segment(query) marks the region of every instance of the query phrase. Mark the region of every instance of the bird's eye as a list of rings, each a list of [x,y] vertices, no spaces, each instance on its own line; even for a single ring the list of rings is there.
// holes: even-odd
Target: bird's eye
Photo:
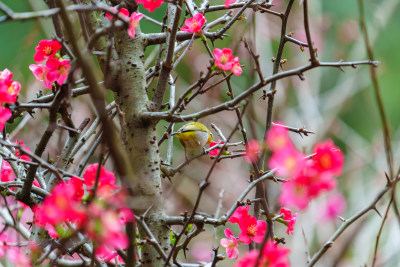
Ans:
[[[210,131],[210,135],[212,139],[213,137],[213,135]]]

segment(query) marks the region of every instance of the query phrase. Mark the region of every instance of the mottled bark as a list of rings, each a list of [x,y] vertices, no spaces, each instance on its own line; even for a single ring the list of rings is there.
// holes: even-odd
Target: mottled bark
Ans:
[[[116,50],[120,59],[119,64],[120,68],[119,73],[117,90],[115,94],[116,100],[124,114],[124,119],[121,126],[121,133],[125,149],[129,156],[131,165],[134,172],[140,182],[135,189],[134,206],[138,215],[143,214],[146,210],[150,209],[146,216],[145,221],[154,235],[161,243],[162,248],[167,249],[169,246],[169,229],[161,224],[164,218],[164,208],[161,199],[161,178],[159,153],[156,138],[156,122],[152,121],[146,121],[141,119],[141,113],[148,110],[149,100],[145,89],[146,83],[144,64],[145,39],[138,29],[136,38],[132,39],[127,35],[126,31],[118,31],[115,35]],[[142,257],[144,261],[144,266],[161,266],[163,261],[159,259],[159,254],[149,245],[145,245],[143,249]],[[146,235],[139,229],[142,239],[146,238]]]

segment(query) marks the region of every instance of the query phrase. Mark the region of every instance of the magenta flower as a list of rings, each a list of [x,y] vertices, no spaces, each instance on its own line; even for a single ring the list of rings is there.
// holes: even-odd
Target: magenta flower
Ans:
[[[237,1],[235,0],[225,0],[224,4],[225,6],[225,8],[229,8],[229,6],[235,2]]]
[[[185,24],[186,26],[181,28],[181,30],[187,32],[192,33],[196,33],[200,34],[202,32],[202,28],[206,20],[206,18],[201,13],[197,13],[193,18],[190,18],[185,20]]]
[[[7,69],[3,70],[5,71],[0,72],[0,103],[15,103],[21,87],[20,83],[11,79],[12,77],[12,73]]]
[[[55,226],[63,223],[67,221],[74,222],[80,225],[85,221],[87,216],[80,203],[77,199],[77,195],[79,195],[77,187],[71,183],[65,183],[61,182],[55,186],[50,195],[46,197],[42,203],[34,208],[34,212],[36,216],[35,221],[36,225],[44,227],[48,224]]]
[[[164,1],[165,0],[136,0],[137,3],[139,3],[143,4],[143,7],[150,12],[152,12],[161,5]]]
[[[246,161],[250,163],[252,162],[256,162],[262,149],[262,145],[256,140],[250,140],[247,144],[246,149],[246,153],[244,158],[245,160]]]
[[[29,156],[21,153],[19,150],[19,149],[16,148],[15,151],[15,155],[21,159],[21,160],[28,161],[30,162],[31,160]],[[31,152],[31,150],[26,146],[22,140],[18,140],[18,139],[14,142],[17,144],[21,144],[19,145],[23,147],[23,150],[24,148],[27,152]]]
[[[344,161],[344,156],[340,149],[336,146],[334,144],[332,140],[328,140],[327,142],[321,143],[316,144],[313,150],[314,155],[313,157],[314,163],[314,167],[320,172],[328,172],[334,175],[339,175],[341,174]]]
[[[142,18],[143,16],[144,15],[139,13],[133,12],[130,17],[130,19],[128,31],[128,35],[132,38],[136,37],[135,36],[135,33],[136,29],[139,25],[139,22]]]
[[[287,182],[283,183],[280,196],[279,197],[279,201],[281,205],[295,207],[303,211],[308,205],[311,200],[311,197],[309,193],[307,180],[303,179],[294,179]]]
[[[110,195],[111,191],[114,190],[118,189],[119,187],[115,185],[116,179],[113,173],[105,169],[104,166],[100,166],[100,173],[98,182],[97,193],[98,196],[105,196]],[[83,177],[84,178],[84,182],[90,193],[93,188],[95,184],[98,166],[97,162],[96,164],[89,165],[86,169],[86,170]]]
[[[49,59],[46,63],[46,67],[47,67],[49,71],[47,75],[47,79],[53,82],[55,81],[60,85],[64,84],[65,81],[68,77],[69,70],[70,68],[69,59],[65,59],[59,60],[55,58],[51,58],[53,59]]]
[[[239,235],[239,240],[246,244],[250,244],[252,240],[256,243],[261,243],[267,230],[267,226],[266,222],[262,220],[258,220],[254,217],[250,215],[245,215],[247,216],[242,217],[240,221],[239,222],[239,227],[242,231]]]
[[[212,141],[209,146],[211,149],[214,146],[221,144],[222,144],[224,143],[220,140],[216,141],[218,142]],[[212,150],[209,153],[209,155],[213,155],[215,156],[219,154],[220,149],[216,148]]]
[[[296,213],[292,215],[292,213],[290,210],[285,208],[281,208],[280,213],[284,215],[283,220],[288,223],[287,234],[291,233],[293,235],[294,228],[297,218],[297,213]]]
[[[235,64],[234,57],[230,48],[223,48],[222,50],[218,48],[215,48],[213,52],[215,59],[215,63],[217,67],[225,71],[227,71],[231,70],[234,64]]]
[[[278,247],[274,242],[268,241],[265,245],[261,254],[261,257],[257,266],[256,265],[259,255],[259,250],[252,250],[247,253],[236,263],[234,267],[289,267],[290,265],[288,258],[288,253],[289,255],[290,250],[286,248]]]
[[[36,52],[34,56],[34,61],[39,64],[40,63],[47,59],[53,58],[57,52],[57,51],[61,49],[61,44],[56,40],[41,40],[36,48],[35,47]]]
[[[4,107],[0,106],[0,131],[2,131],[3,130],[5,126],[5,122],[11,117],[12,113],[9,109]]]
[[[228,228],[224,230],[224,231],[226,238],[221,239],[220,243],[226,250],[226,252],[229,258],[233,259],[237,259],[239,254],[238,245],[239,245],[235,236],[234,236],[229,228]]]
[[[46,88],[51,89],[52,87],[52,82],[54,81],[49,80],[48,77],[49,70],[46,66],[40,65],[31,64],[29,67],[29,68],[33,73],[37,80],[42,81],[44,84]]]
[[[120,9],[119,12],[116,8],[112,7],[110,9],[115,12],[117,12],[118,11],[119,15],[129,17],[129,11],[127,9],[123,8]],[[113,20],[115,16],[110,13],[106,12],[106,18],[110,20]],[[115,17],[115,19],[118,19],[118,17]]]
[[[247,215],[248,215],[249,206],[247,206],[245,207],[241,206],[237,208],[233,214],[228,220],[229,222],[234,223],[239,223],[242,218]]]

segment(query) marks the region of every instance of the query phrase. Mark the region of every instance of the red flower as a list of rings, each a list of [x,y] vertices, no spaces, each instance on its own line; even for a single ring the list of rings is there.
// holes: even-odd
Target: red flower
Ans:
[[[12,77],[12,73],[7,69],[3,70],[5,71],[0,72],[0,104],[3,103],[15,103],[21,87],[20,83],[11,79]]]
[[[61,45],[57,40],[41,40],[36,48],[35,47],[36,52],[34,56],[34,61],[39,64],[44,61],[44,60],[49,59],[54,57],[58,50],[60,50],[62,46]]]
[[[136,0],[137,3],[139,3],[143,4],[143,7],[150,12],[152,12],[161,5],[164,1],[165,0]]]
[[[293,234],[294,228],[295,222],[296,224],[297,217],[297,213],[296,213],[292,215],[292,213],[289,209],[283,208],[281,208],[280,213],[280,214],[284,214],[283,220],[287,222],[288,224],[287,233],[289,236],[289,233]]]
[[[110,195],[111,190],[115,190],[119,188],[119,187],[115,185],[116,179],[113,173],[105,169],[104,166],[101,166],[99,175],[97,192],[98,196]],[[93,188],[95,184],[97,173],[98,168],[98,164],[97,163],[88,166],[83,176],[85,185],[86,185],[90,192],[94,189]]]
[[[261,253],[261,257],[257,266],[256,265],[259,255],[259,250],[252,250],[245,254],[235,265],[235,267],[289,267],[290,265],[289,261],[287,257],[290,251],[290,250],[286,248],[278,247],[274,242],[268,241],[265,245]]]
[[[127,9],[123,8],[120,9],[119,12],[116,8],[112,7],[110,9],[115,12],[117,12],[118,11],[119,15],[129,17],[129,11]],[[113,20],[115,16],[110,13],[106,12],[106,18],[110,20]],[[115,19],[118,19],[118,17],[115,17]]]
[[[257,161],[260,153],[262,149],[262,145],[256,140],[250,140],[247,144],[246,149],[246,153],[244,159],[249,163]]]
[[[247,215],[248,215],[249,206],[247,206],[245,207],[241,206],[237,208],[233,214],[228,220],[229,222],[234,223],[239,223],[242,218]]]
[[[60,85],[64,84],[65,80],[67,79],[70,67],[70,63],[69,65],[70,60],[69,59],[65,59],[59,60],[55,58],[51,58],[53,59],[49,59],[46,63],[46,66],[48,69],[47,79],[52,82],[56,81]]]
[[[218,142],[212,141],[209,146],[211,149],[214,146],[221,144],[222,144],[224,143],[220,140],[216,141]],[[219,154],[220,149],[216,148],[212,150],[209,153],[209,155],[213,155],[215,156]]]
[[[19,150],[20,149],[15,149],[15,155],[21,159],[21,160],[28,161],[30,162],[31,160],[29,156],[21,153]],[[16,140],[15,143],[17,144],[21,144],[19,145],[23,147],[22,148],[29,152],[31,152],[31,150],[27,147],[26,146],[22,140]]]
[[[247,216],[242,217],[240,221],[239,222],[239,226],[242,232],[239,235],[239,240],[246,244],[250,244],[252,240],[256,243],[261,243],[267,230],[267,226],[266,222],[262,220],[258,220],[250,215],[245,215]]]
[[[67,221],[75,222],[80,226],[86,219],[86,214],[80,205],[80,203],[77,199],[77,196],[80,195],[79,190],[74,184],[70,183],[65,183],[61,182],[55,186],[50,195],[46,197],[42,203],[34,208],[34,212],[36,216],[35,220],[35,224],[40,226],[45,227],[47,223],[54,226],[61,224]]]
[[[2,131],[3,130],[5,126],[5,122],[11,117],[12,113],[9,109],[4,107],[0,106],[0,131]]]
[[[201,33],[202,31],[201,27],[202,28],[206,20],[206,18],[201,13],[197,13],[193,18],[187,19],[185,20],[185,24],[186,26],[181,28],[181,30],[186,32],[193,33]]]
[[[328,140],[327,142],[321,143],[316,144],[313,151],[315,154],[313,157],[314,163],[314,167],[320,172],[328,172],[338,176],[341,174],[344,161],[344,157],[343,154],[339,148],[335,146],[332,140]]]
[[[225,6],[225,8],[229,8],[229,6],[235,2],[237,1],[235,0],[225,0],[224,4]]]

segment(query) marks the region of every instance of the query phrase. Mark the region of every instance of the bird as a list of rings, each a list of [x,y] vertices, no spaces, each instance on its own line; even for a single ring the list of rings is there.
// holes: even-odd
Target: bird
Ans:
[[[191,122],[184,125],[176,132],[171,134],[177,137],[184,148],[190,150],[196,150],[202,147],[205,152],[205,145],[211,143],[214,139],[213,135],[209,129],[203,124],[198,122]]]

